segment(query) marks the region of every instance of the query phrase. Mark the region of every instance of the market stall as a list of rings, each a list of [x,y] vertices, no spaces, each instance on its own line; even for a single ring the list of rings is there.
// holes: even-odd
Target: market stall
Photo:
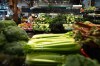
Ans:
[[[24,14],[24,12],[23,12],[20,25],[12,20],[1,20],[0,23],[0,66],[100,66],[100,24],[99,20],[100,14],[99,8],[90,5],[90,3],[87,5],[92,7],[85,7],[84,8],[81,0],[76,2],[77,3],[72,3],[73,1],[75,2],[76,0],[67,0],[69,1],[61,0],[30,0],[21,0],[23,1],[18,0],[20,3],[24,1],[26,4],[27,2],[28,7],[32,7],[31,8],[30,10],[26,10],[24,11],[29,11],[29,13],[28,12]],[[17,12],[16,14],[17,10],[16,4],[17,6],[17,1],[9,0],[10,7],[13,6],[14,14],[14,19],[18,13]],[[30,13],[31,15],[29,16],[34,18],[35,19],[31,21],[28,19],[29,15]],[[37,6],[36,7],[31,6],[33,5]],[[76,5],[78,4],[82,4],[82,5]],[[87,1],[91,2],[90,0]],[[35,5],[39,4],[38,6]],[[30,3],[31,1],[31,5]]]

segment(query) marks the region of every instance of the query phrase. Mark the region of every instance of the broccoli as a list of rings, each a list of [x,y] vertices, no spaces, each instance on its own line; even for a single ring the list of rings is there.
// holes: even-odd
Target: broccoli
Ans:
[[[16,41],[20,41],[20,40],[24,41],[28,41],[28,37],[29,38],[27,34],[23,29],[16,26],[8,26],[8,27],[4,29],[4,33],[8,41],[9,42]]]
[[[28,42],[22,41],[13,41],[15,42],[10,42],[6,43],[3,49],[3,51],[5,54],[14,55],[21,56],[25,55],[25,47],[27,44],[26,43]]]
[[[5,27],[4,23],[0,21],[0,33]]]
[[[6,42],[6,38],[4,34],[2,33],[4,32],[0,32],[0,50],[2,47]]]
[[[3,20],[5,21],[0,21],[0,31],[9,26],[17,26],[17,25],[14,21],[10,20]]]

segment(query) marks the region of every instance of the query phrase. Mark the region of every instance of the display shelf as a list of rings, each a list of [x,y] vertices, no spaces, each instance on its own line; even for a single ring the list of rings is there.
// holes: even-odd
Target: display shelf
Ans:
[[[83,17],[92,22],[96,24],[100,24],[100,10],[94,10],[96,11],[88,12],[90,11],[84,12],[83,13]]]

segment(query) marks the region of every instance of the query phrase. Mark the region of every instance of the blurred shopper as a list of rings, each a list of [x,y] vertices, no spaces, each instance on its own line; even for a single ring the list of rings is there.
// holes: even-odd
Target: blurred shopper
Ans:
[[[30,15],[28,19],[28,23],[29,23],[33,24],[35,19],[35,15],[33,14],[31,15]]]

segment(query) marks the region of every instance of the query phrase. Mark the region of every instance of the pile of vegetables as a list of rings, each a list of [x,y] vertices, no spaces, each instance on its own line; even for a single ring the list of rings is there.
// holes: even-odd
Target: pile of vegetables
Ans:
[[[54,17],[53,15],[53,17],[49,15],[43,14],[41,14],[35,21],[35,25],[33,25],[33,30],[43,31],[46,32],[50,32],[48,31],[53,32],[57,32],[55,33],[60,32],[64,32],[64,29],[63,24],[66,22],[65,17],[66,16],[62,15],[61,14]]]
[[[92,47],[100,47],[100,25],[91,23],[92,22],[87,21],[83,22],[85,23],[79,22],[74,25],[75,31],[75,37],[74,37],[76,41],[80,42],[80,44],[86,44],[91,46]]]
[[[66,16],[66,20],[67,24],[71,24],[75,22],[75,15],[73,14],[67,14]]]
[[[34,24],[33,26],[33,30],[36,31],[44,31],[46,34],[46,32],[50,32],[49,25],[50,24]]]
[[[1,31],[5,28],[9,26],[17,26],[15,22],[10,20],[6,20],[4,21],[0,21],[0,31]]]
[[[100,66],[100,63],[99,65],[98,61],[88,58],[85,57],[79,54],[63,55],[51,53],[36,53],[34,54],[27,55],[27,60],[31,60],[31,62],[26,61],[28,62],[25,63],[32,65],[39,66]],[[33,61],[35,62],[32,62]]]
[[[70,51],[74,51],[76,48],[76,50],[79,49],[80,46],[73,40],[75,39],[66,35],[68,34],[37,34],[39,35],[35,35],[29,40],[28,45],[30,45],[31,46],[33,50],[42,50],[55,51],[67,51],[71,49],[73,49]]]
[[[49,15],[45,13],[41,13],[39,14],[37,19],[35,19],[35,23],[33,24],[48,24],[52,19],[53,18]]]
[[[82,21],[86,19],[83,19],[83,16],[71,14],[59,14],[55,16],[51,16],[46,14],[41,14],[35,21],[33,26],[33,30],[42,31],[47,32],[58,33],[62,33],[66,32],[67,29],[67,31],[72,30],[72,27],[69,25],[72,24],[78,21]],[[66,25],[68,25],[69,26],[64,26]],[[67,28],[66,29],[66,27],[67,27]],[[65,24],[65,25],[64,25],[64,24]]]
[[[83,9],[86,11],[91,10],[92,11],[96,10],[96,7],[94,6],[90,6],[90,7]]]
[[[91,58],[98,60],[100,63],[100,52],[99,54],[100,50],[100,25],[98,24],[94,24],[88,21],[87,21],[83,23],[81,22],[77,23],[74,25],[75,31],[74,29],[75,34],[74,37],[77,42],[79,42],[80,45],[81,43],[84,52],[81,53],[85,54],[85,56],[89,56]]]
[[[75,42],[73,37],[73,33],[71,30],[71,32],[60,34],[39,34],[35,35],[28,41],[28,45],[31,46],[30,50],[32,51],[28,54],[27,55],[26,59],[26,63],[30,63],[28,62],[32,61],[32,63],[38,62],[39,65],[39,61],[41,63],[50,63],[48,64],[53,63],[61,64],[63,62],[64,58],[64,56],[68,54],[68,55],[70,54],[74,54],[79,53],[80,49],[80,45],[76,42]]]
[[[33,30],[32,25],[33,24],[29,23],[23,22],[25,23],[18,24],[18,27],[23,28],[25,30],[32,31]]]
[[[52,18],[52,19],[49,23],[49,27],[51,31],[51,32],[56,33],[61,33],[65,32],[64,26],[62,25],[66,22],[65,18],[67,18],[65,16],[60,14],[60,15],[55,16],[57,17]]]
[[[17,27],[16,23],[12,21],[1,21],[0,24],[0,49],[1,53],[13,55],[19,55],[17,56],[22,55],[26,54],[25,53],[24,49],[27,44],[26,44],[29,38],[26,32],[21,28]]]
[[[76,66],[76,65],[79,66],[99,66],[99,64],[97,62],[92,60],[88,58],[86,58],[80,55],[70,55],[73,54],[79,53],[80,49],[82,44],[87,44],[91,45],[90,44],[89,42],[91,41],[90,39],[91,37],[93,42],[94,41],[95,41],[97,42],[93,45],[97,44],[96,45],[100,43],[99,40],[100,40],[99,37],[100,36],[99,31],[100,33],[99,28],[100,26],[98,25],[92,24],[92,23],[88,21],[83,23],[81,22],[75,23],[73,27],[74,27],[74,30],[75,28],[74,32],[71,31],[66,33],[58,34],[39,34],[35,35],[28,41],[28,45],[32,48],[30,48],[30,54],[29,52],[26,56],[26,63],[28,64],[32,64],[36,66],[53,66],[49,64],[54,64],[55,66],[59,65],[60,66],[73,66],[71,65]],[[95,40],[96,39],[93,39],[94,37],[98,38],[97,37],[99,38]]]

